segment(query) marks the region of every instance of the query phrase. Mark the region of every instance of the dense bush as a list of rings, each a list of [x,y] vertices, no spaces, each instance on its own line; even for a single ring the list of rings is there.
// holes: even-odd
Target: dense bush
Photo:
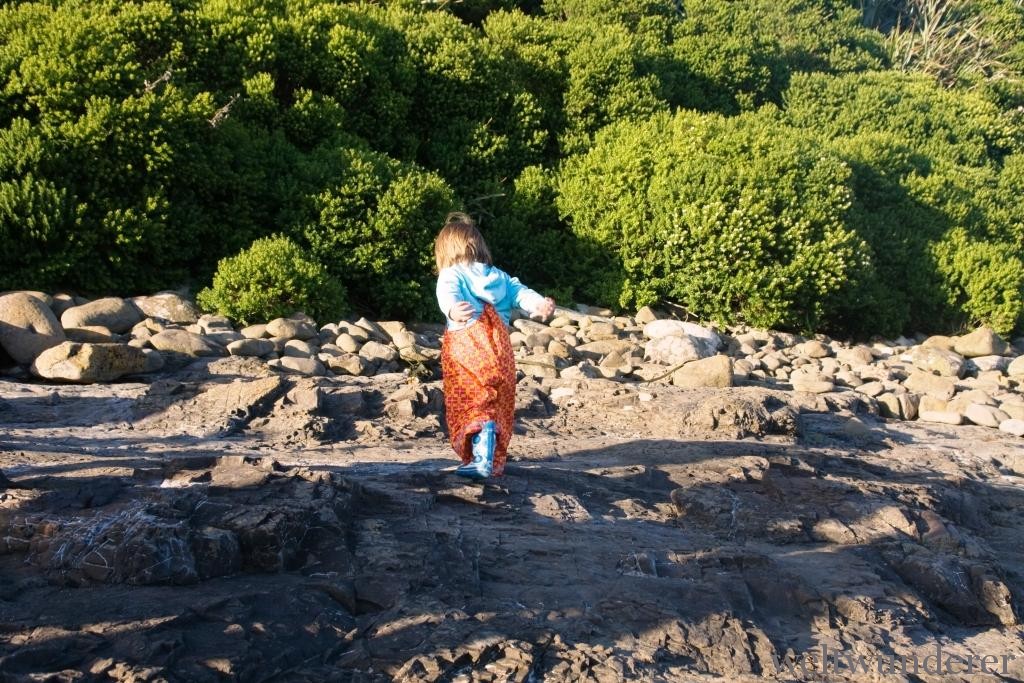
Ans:
[[[1023,129],[1018,118],[1007,115],[978,95],[945,90],[926,77],[901,75],[892,72],[831,78],[804,76],[795,79],[787,95],[787,117],[794,126],[814,131],[852,166],[854,198],[848,224],[868,243],[874,270],[846,300],[840,326],[851,331],[891,333],[907,329],[937,331],[973,322],[986,322],[1002,332],[1011,332],[1020,316],[1024,272],[1013,268],[1024,256],[1019,201],[1012,198],[1024,181],[1018,156],[1007,156],[1021,147]]]
[[[257,239],[252,245],[235,256],[220,261],[211,287],[199,291],[197,300],[202,309],[225,315],[244,324],[267,321],[302,311],[321,321],[337,320],[347,309],[345,291],[338,281],[330,276],[326,269],[290,239],[282,236]]]
[[[836,295],[866,266],[859,255],[863,244],[842,223],[850,203],[849,170],[835,155],[822,154],[809,136],[784,125],[777,110],[767,109],[733,118],[686,113],[656,116],[639,124],[619,123],[602,132],[590,153],[569,162],[561,175],[558,204],[581,239],[592,241],[619,257],[619,264],[596,275],[594,284],[606,291],[620,273],[623,277],[614,305],[644,305],[664,297],[681,303],[699,317],[731,322],[740,320],[756,325],[815,329],[830,312]]]

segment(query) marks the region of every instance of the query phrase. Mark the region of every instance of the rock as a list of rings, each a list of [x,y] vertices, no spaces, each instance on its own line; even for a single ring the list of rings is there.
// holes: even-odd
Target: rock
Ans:
[[[678,365],[686,362],[702,358],[701,349],[693,339],[684,335],[670,335],[650,340],[645,346],[644,359],[650,361],[672,366]]]
[[[74,306],[78,305],[73,296],[65,293],[58,293],[53,295],[49,306],[56,317],[59,319],[65,310]]]
[[[65,328],[77,328],[93,326],[102,326],[117,334],[129,332],[135,324],[141,321],[145,317],[133,302],[116,297],[108,297],[65,310],[61,317],[61,325]]]
[[[635,316],[636,324],[643,326],[658,319],[657,314],[648,306],[644,306],[638,310]]]
[[[1018,437],[1024,437],[1024,420],[1011,418],[1000,422],[999,427],[998,427],[1000,431],[1011,434]]]
[[[982,327],[966,335],[958,338],[954,345],[954,351],[962,356],[969,358],[994,355],[1000,356],[1009,353],[1010,349],[1009,344],[1002,339],[990,327]]]
[[[923,393],[920,397],[919,410],[924,411],[941,412],[949,410],[948,402]]]
[[[395,349],[391,347],[376,341],[367,341],[362,347],[359,352],[359,356],[371,362],[383,362],[385,363],[397,360],[400,356]]]
[[[963,423],[963,416],[959,413],[952,411],[942,411],[920,410],[918,417],[919,421],[953,425],[959,425]]]
[[[261,357],[269,355],[275,351],[275,347],[273,342],[267,339],[255,338],[247,338],[235,341],[227,345],[227,350],[229,354],[234,356]]]
[[[797,346],[794,350],[799,354],[807,357],[817,359],[831,356],[831,349],[826,345],[820,341],[816,340],[809,340]]]
[[[1009,420],[1009,416],[1004,412],[995,407],[973,403],[966,408],[965,417],[971,422],[977,425],[995,428],[998,428],[1003,421]]]
[[[150,296],[135,297],[130,301],[147,317],[157,318],[176,324],[190,324],[195,323],[199,320],[200,312],[192,302],[173,292],[163,292]]]
[[[992,355],[990,356],[979,356],[971,358],[966,361],[966,372],[975,374],[987,372],[998,372],[1001,376],[1011,363],[1011,359],[1005,356]]]
[[[1010,363],[1006,370],[1006,375],[1013,377],[1024,377],[1024,356],[1019,356]]]
[[[378,324],[363,317],[355,322],[354,326],[361,329],[368,339],[372,339],[379,342],[388,343],[390,338],[386,331]],[[346,329],[347,333],[355,335],[352,329]],[[344,328],[340,323],[338,328]]]
[[[862,345],[858,345],[853,347],[840,349],[836,355],[837,359],[842,363],[846,363],[853,367],[860,365],[868,365],[874,362],[874,355],[869,347]]]
[[[667,336],[680,336],[684,335],[690,337],[697,346],[702,358],[713,356],[723,345],[721,337],[711,330],[696,324],[677,320],[655,320],[643,326],[643,335],[652,340]]]
[[[149,338],[149,344],[154,348],[162,352],[181,354],[194,357],[223,355],[223,349],[213,344],[200,335],[180,329],[166,329]]]
[[[267,324],[257,324],[243,328],[239,332],[244,338],[251,339],[261,339],[267,337]]]
[[[613,352],[618,352],[627,356],[635,345],[633,343],[625,340],[600,340],[581,344],[575,347],[575,350],[578,355],[591,360],[598,361],[605,356]]]
[[[361,347],[362,343],[350,334],[348,333],[340,333],[336,339],[335,345],[347,353],[358,353]]]
[[[367,330],[355,324],[344,321],[338,322],[339,334],[347,334],[354,338],[360,345],[369,340],[370,334]]]
[[[296,339],[305,341],[318,336],[318,332],[315,326],[303,320],[298,320],[291,318],[279,318],[269,322],[266,327],[266,334],[272,337],[280,337],[289,340]]]
[[[593,341],[604,340],[611,340],[618,339],[619,335],[615,327],[612,323],[598,321],[591,324],[587,329],[586,334],[587,338]]]
[[[880,412],[883,416],[895,419],[912,420],[916,419],[918,412],[919,397],[915,394],[905,393],[898,394],[891,392],[886,392],[874,397],[878,404]]]
[[[268,361],[268,366],[283,372],[298,374],[309,376],[322,376],[326,374],[326,369],[323,363],[317,359],[311,358],[304,358],[290,357],[286,356],[281,358]]]
[[[733,385],[733,378],[732,359],[724,355],[717,355],[708,358],[692,361],[675,371],[672,376],[672,384],[679,387],[689,388],[710,387],[729,387]]]
[[[816,371],[806,371],[798,370],[791,375],[790,380],[795,391],[798,391],[817,394],[830,392],[834,390],[834,382],[831,378]]]
[[[233,331],[233,327],[230,319],[225,316],[212,314],[204,314],[198,318],[196,322],[202,334],[208,334]]]
[[[19,365],[30,365],[40,353],[65,341],[65,334],[53,312],[39,299],[20,292],[0,296],[0,347]]]
[[[238,538],[232,531],[210,527],[206,527],[193,532],[190,540],[192,554],[195,559],[195,568],[198,575],[201,580],[233,574],[241,570],[241,551]]]
[[[87,343],[115,343],[116,339],[109,329],[99,326],[88,326],[90,327],[72,328],[68,328],[64,330],[68,341]]]
[[[319,352],[319,348],[307,342],[295,339],[291,339],[285,343],[283,351],[284,356],[300,358],[315,358]]]
[[[953,397],[956,391],[955,380],[951,377],[946,377],[920,372],[914,372],[905,380],[904,385],[909,391],[930,396],[940,400],[947,401]]]
[[[920,346],[935,348],[948,351],[953,351],[957,340],[956,338],[942,335],[935,335],[927,338]]]
[[[65,342],[40,354],[32,365],[32,372],[42,378],[82,383],[108,382],[127,375],[145,373],[154,361],[150,361],[143,350],[124,344],[95,344],[71,342]]]
[[[559,376],[555,358],[546,352],[541,354],[534,354],[525,358],[516,361],[517,368],[522,370],[528,376],[540,378],[554,378]]]
[[[320,358],[331,370],[337,374],[360,376],[366,374],[369,364],[367,360],[355,354],[347,354],[339,356],[327,356],[325,359],[325,354],[321,354]]]
[[[856,387],[856,391],[864,394],[870,397],[876,397],[885,391],[885,387],[882,382],[872,381],[873,382],[868,382]]]
[[[963,377],[965,359],[956,353],[932,347],[919,346],[914,349],[910,356],[911,363],[916,367],[929,373],[950,377]]]

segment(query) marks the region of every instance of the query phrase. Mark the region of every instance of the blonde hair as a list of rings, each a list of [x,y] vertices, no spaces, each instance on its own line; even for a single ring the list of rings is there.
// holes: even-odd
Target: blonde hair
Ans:
[[[467,214],[460,212],[452,212],[448,214],[444,226],[436,238],[434,248],[436,267],[439,272],[447,267],[461,263],[479,262],[489,264],[493,263],[491,254],[473,219]]]

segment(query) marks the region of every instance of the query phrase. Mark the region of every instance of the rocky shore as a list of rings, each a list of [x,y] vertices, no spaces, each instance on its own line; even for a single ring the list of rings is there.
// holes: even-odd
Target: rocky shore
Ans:
[[[859,345],[753,329],[713,329],[643,311],[625,318],[592,308],[560,309],[552,321],[514,320],[512,334],[518,362],[517,427],[506,478],[478,487],[453,476],[437,368],[441,327],[362,319],[318,324],[302,314],[239,329],[226,319],[203,315],[178,294],[90,301],[22,291],[0,296],[0,473],[0,674],[3,680],[116,681],[715,681],[806,680],[999,681],[1024,679],[1019,617],[1024,590],[1024,460],[1021,339],[1009,343],[984,328],[958,337],[904,338]],[[975,669],[923,667],[936,649]],[[980,671],[986,656],[1006,668]],[[846,661],[822,661],[825,650]]]

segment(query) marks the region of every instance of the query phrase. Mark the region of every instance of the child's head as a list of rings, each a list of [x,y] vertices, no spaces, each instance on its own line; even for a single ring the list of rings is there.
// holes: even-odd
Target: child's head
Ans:
[[[444,226],[436,238],[434,251],[436,264],[438,271],[455,264],[478,262],[489,264],[493,263],[491,255],[487,246],[473,219],[463,212],[453,212],[448,215]]]

